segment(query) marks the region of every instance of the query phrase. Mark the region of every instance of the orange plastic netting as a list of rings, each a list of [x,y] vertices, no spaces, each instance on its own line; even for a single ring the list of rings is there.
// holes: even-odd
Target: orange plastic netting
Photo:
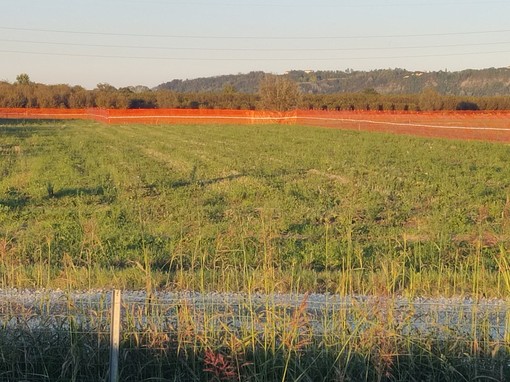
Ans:
[[[0,108],[0,119],[75,119],[94,120],[111,124],[143,123],[150,124],[296,124],[342,129],[394,133],[436,137],[498,141],[510,142],[510,111],[490,112],[390,112],[364,111],[337,111],[301,110],[285,112],[250,110],[196,109],[131,109],[127,110],[99,109],[22,109]]]

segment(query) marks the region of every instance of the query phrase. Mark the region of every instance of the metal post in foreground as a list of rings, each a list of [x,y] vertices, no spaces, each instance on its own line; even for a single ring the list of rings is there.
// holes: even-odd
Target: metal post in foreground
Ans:
[[[120,334],[120,322],[121,300],[121,290],[112,290],[111,311],[110,339],[110,358],[109,381],[112,382],[118,382],[119,378],[119,356]]]

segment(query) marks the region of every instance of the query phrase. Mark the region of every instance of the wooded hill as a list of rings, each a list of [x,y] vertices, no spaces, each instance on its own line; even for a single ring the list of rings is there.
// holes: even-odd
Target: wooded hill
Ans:
[[[420,93],[428,88],[432,88],[442,95],[467,96],[473,96],[477,97],[510,95],[510,67],[504,68],[493,68],[477,70],[466,70],[455,72],[446,71],[428,72],[414,72],[402,69],[386,69],[370,71],[357,71],[349,69],[345,71],[305,71],[301,70],[289,71],[286,75],[299,84],[302,93],[308,94],[358,93],[371,89],[380,94],[413,94]],[[251,72],[247,74],[228,75],[184,80],[173,80],[160,85],[155,89],[163,89],[178,92],[221,92],[228,88],[241,93],[256,93],[261,79],[265,76],[265,72]]]

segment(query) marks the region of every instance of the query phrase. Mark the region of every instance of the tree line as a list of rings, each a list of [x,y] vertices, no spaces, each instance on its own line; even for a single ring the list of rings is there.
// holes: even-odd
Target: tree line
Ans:
[[[80,86],[58,85],[48,85],[31,82],[27,74],[20,74],[14,83],[0,82],[0,107],[25,108],[99,108],[124,109],[151,108],[224,109],[262,109],[283,110],[298,109],[329,110],[413,111],[470,110],[510,110],[510,96],[496,96],[474,97],[446,95],[441,94],[433,88],[427,88],[418,94],[380,94],[373,89],[366,89],[362,92],[327,94],[303,94],[296,83],[288,77],[280,76],[266,76],[260,81],[258,94],[238,92],[232,85],[226,85],[220,92],[178,92],[164,89],[154,90],[144,87],[133,87],[117,88],[108,84],[98,84],[94,90],[88,90]]]

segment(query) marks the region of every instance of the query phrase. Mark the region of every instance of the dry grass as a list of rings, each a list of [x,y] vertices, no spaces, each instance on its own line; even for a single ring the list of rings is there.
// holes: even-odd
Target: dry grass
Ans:
[[[121,381],[155,379],[185,381],[332,381],[345,380],[370,381],[465,380],[485,378],[503,381],[510,377],[508,345],[508,315],[506,306],[467,305],[460,302],[443,304],[437,301],[428,307],[389,298],[375,299],[348,299],[340,303],[333,297],[319,305],[307,295],[289,296],[284,300],[267,295],[251,294],[229,298],[216,295],[183,294],[179,297],[153,296],[149,299],[125,295],[122,306],[122,335],[120,369]],[[62,381],[106,380],[109,324],[107,296],[80,301],[65,293],[56,301],[54,295],[38,294],[37,303],[3,302],[0,311],[0,323],[3,329],[0,334],[0,380]]]

